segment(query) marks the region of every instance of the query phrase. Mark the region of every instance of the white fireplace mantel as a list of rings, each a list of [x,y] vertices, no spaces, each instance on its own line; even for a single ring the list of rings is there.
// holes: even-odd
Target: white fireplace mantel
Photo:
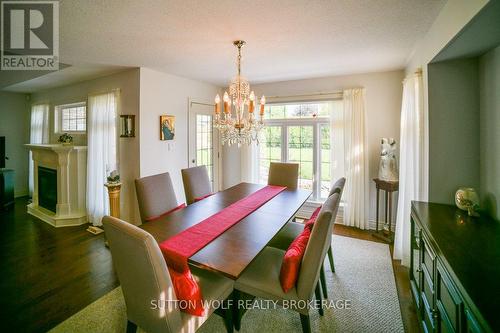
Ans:
[[[28,213],[35,216],[56,227],[81,225],[87,223],[86,210],[86,185],[87,147],[57,144],[25,144],[31,150],[33,159],[34,187],[32,203],[28,205]],[[43,207],[39,206],[38,179],[38,168],[39,166],[55,170],[57,171],[57,199],[56,212],[53,212]]]

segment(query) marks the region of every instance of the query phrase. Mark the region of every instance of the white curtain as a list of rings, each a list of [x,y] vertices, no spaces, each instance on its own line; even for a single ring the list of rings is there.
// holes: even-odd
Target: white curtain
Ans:
[[[365,89],[349,89],[343,91],[344,117],[344,142],[345,164],[345,171],[346,183],[343,196],[345,203],[343,220],[345,225],[357,227],[361,229],[366,229],[368,225],[369,190],[368,177],[368,151],[366,131]]]
[[[424,174],[425,170],[424,161],[424,129],[425,125],[424,120],[423,99],[422,78],[421,74],[415,74],[403,80],[403,94],[401,116],[400,141],[400,168],[399,191],[395,238],[394,245],[394,259],[401,259],[403,265],[409,266],[411,253],[410,226],[410,222],[411,200],[423,200],[423,195],[425,179]]]
[[[259,182],[258,167],[259,167],[258,162],[259,147],[254,141],[249,145],[243,144],[240,149],[241,149],[240,155],[241,159],[241,182],[258,183]]]
[[[345,176],[345,166],[344,143],[344,117],[343,100],[335,100],[329,103],[330,111],[330,156],[331,164],[330,162],[331,174],[331,185],[340,178]]]
[[[33,105],[31,109],[30,136],[30,144],[47,144],[49,141],[49,104],[39,104],[37,105]],[[29,193],[31,197],[33,196],[34,184],[34,168],[31,150],[29,153]]]
[[[86,199],[89,222],[97,226],[102,225],[101,219],[105,215],[109,214],[109,204],[106,190],[104,186],[108,173],[117,168],[117,91],[105,94],[88,96],[88,129],[87,133],[88,145],[87,170],[87,197]]]

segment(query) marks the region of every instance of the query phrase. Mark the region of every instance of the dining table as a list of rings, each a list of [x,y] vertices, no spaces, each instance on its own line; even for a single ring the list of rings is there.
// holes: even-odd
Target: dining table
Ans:
[[[272,239],[295,215],[300,208],[310,197],[311,191],[303,189],[291,189],[287,188],[278,194],[234,225],[228,229],[189,258],[188,263],[197,267],[219,273],[231,279],[236,280]],[[266,185],[242,182],[199,201],[154,220],[142,224],[140,228],[150,233],[159,244],[173,236],[193,226],[238,201],[265,187]]]

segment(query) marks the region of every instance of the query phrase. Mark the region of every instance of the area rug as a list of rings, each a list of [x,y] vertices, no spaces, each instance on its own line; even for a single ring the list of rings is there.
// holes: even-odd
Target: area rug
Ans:
[[[326,259],[325,266],[329,297],[333,306],[325,310],[324,316],[320,317],[316,311],[311,311],[311,324],[313,332],[404,332],[390,254],[388,245],[335,235],[332,242],[336,273],[332,273]],[[118,287],[57,326],[50,332],[90,332],[97,333],[126,332],[126,310],[121,288]],[[240,332],[301,332],[300,318],[298,314],[289,310],[278,308],[265,310],[259,309],[249,310],[243,318]],[[225,332],[223,319],[214,314],[197,332]]]

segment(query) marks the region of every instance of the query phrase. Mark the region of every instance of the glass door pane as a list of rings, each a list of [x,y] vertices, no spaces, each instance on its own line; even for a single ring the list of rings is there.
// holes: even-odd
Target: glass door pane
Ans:
[[[314,162],[314,128],[311,124],[306,126],[288,126],[288,161],[292,163],[299,163],[299,187],[308,190],[313,191]]]
[[[208,170],[209,178],[212,184],[213,189],[213,181],[214,177],[213,170],[213,151],[212,132],[213,128],[212,123],[212,115],[196,114],[196,166],[205,165]]]
[[[321,177],[320,186],[320,199],[327,199],[330,190],[331,182],[331,161],[330,132],[330,127],[328,124],[320,125],[320,173]]]
[[[262,130],[259,142],[259,183],[267,184],[270,162],[281,162],[282,158],[282,130],[281,126],[267,126]]]

